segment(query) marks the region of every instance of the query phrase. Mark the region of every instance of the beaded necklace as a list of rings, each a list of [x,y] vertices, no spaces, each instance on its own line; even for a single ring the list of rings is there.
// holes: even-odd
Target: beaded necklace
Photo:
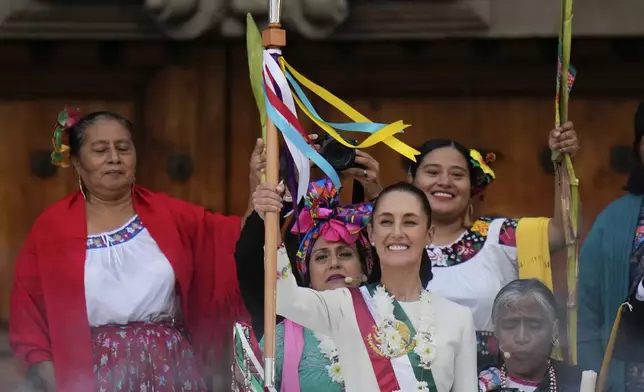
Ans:
[[[554,366],[553,366],[549,360],[548,363],[549,386],[549,392],[557,392],[557,384]],[[505,363],[501,370],[501,388],[507,388],[507,371]]]

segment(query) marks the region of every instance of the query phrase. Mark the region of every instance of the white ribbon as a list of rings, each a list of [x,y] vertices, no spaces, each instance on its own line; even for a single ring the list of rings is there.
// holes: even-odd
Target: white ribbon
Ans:
[[[295,102],[287,80],[284,75],[277,61],[272,56],[272,54],[281,54],[281,51],[273,49],[268,49],[263,51],[263,70],[266,80],[271,80],[268,76],[270,72],[281,93],[281,98],[285,105],[293,115],[297,118]],[[298,180],[298,189],[295,203],[299,203],[305,195],[307,191],[310,179],[310,166],[308,158],[300,151],[296,147],[290,140],[284,138],[299,173]],[[273,85],[268,82],[268,89],[277,94]]]

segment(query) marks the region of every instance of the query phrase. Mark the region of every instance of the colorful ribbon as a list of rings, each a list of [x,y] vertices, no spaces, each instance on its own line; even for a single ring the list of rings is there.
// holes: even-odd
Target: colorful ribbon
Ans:
[[[309,159],[314,157],[318,161],[323,161],[322,156],[315,156],[317,152],[304,146],[309,140],[298,119],[294,101],[288,84],[278,64],[270,50],[264,50],[263,55],[262,83],[260,87],[269,89],[271,94],[264,93],[264,99],[268,98],[273,104],[270,118],[279,130],[283,130],[286,125],[282,123],[282,128],[276,121],[275,111],[279,112],[287,123],[293,124],[289,130],[283,131],[285,142],[292,159],[298,171],[298,181],[297,190],[289,189],[295,193],[295,207],[305,195],[310,178],[310,170]],[[284,178],[287,182],[289,188],[293,188],[293,178]],[[264,103],[265,112],[268,104]],[[295,175],[289,172],[289,176]]]
[[[320,236],[326,240],[332,242],[342,241],[348,244],[353,244],[359,239],[363,246],[368,249],[368,241],[362,232],[367,225],[371,216],[372,204],[363,203],[342,207],[339,200],[338,189],[327,177],[310,184],[305,199],[305,205],[291,231],[296,234],[305,234],[301,241],[297,254],[297,266],[301,276],[305,276],[307,272],[307,265],[306,261],[309,257],[313,245]],[[365,273],[369,275],[373,262],[371,257],[367,255]]]
[[[295,104],[315,123],[337,141],[347,147],[360,149],[370,147],[382,142],[409,159],[415,162],[419,152],[394,137],[394,135],[401,132],[409,126],[400,121],[390,124],[375,123],[323,88],[309,80],[295,70],[280,56],[280,51],[264,50],[262,79],[266,105],[266,114],[282,133],[299,172],[297,202],[303,197],[310,175],[310,168],[307,164],[309,159],[322,170],[339,190],[342,186],[339,176],[333,168],[311,145],[307,135],[298,119]],[[303,85],[346,115],[355,122],[349,123],[333,123],[322,120],[299,84]],[[357,145],[352,144],[345,140],[336,130],[369,133],[370,135],[362,142]]]
[[[320,127],[336,140],[347,147],[360,149],[369,147],[382,142],[402,155],[415,162],[420,152],[392,136],[410,127],[401,121],[386,125],[373,122],[346,103],[325,89],[303,76],[285,61],[281,56],[279,60],[283,71],[296,92],[294,98],[300,109]],[[310,110],[311,106],[307,99],[308,106],[304,104],[302,100],[305,96],[297,81],[315,94],[333,106],[355,122],[354,124],[340,123],[329,123],[325,121],[315,112]],[[335,129],[347,130],[372,133],[366,140],[357,145],[353,145],[342,138]]]
[[[302,134],[304,132],[300,122],[297,118],[271,89],[265,87],[269,84],[266,78],[266,74],[271,72],[266,69],[264,80],[264,89],[266,104],[267,115],[275,125],[282,133],[285,139],[292,143],[295,149],[312,161],[330,178],[337,188],[341,188],[341,182],[338,175],[332,167],[308,142]],[[299,194],[299,190],[302,185],[301,180],[298,186],[298,200],[304,196]],[[305,170],[309,171],[308,166]]]
[[[555,107],[556,117],[555,121],[557,126],[559,126],[561,122],[560,114],[561,108],[560,109],[561,102],[561,85],[563,77],[563,59],[562,61],[563,53],[563,49],[560,42],[558,49],[557,68],[556,89]],[[570,93],[574,84],[576,78],[577,72],[573,65],[569,63],[568,68],[568,77],[567,81],[568,89],[568,93]]]

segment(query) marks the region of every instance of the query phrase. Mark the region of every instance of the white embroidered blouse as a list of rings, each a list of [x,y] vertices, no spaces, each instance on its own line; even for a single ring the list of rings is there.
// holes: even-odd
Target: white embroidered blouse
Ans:
[[[427,286],[429,290],[447,299],[467,307],[472,311],[476,331],[493,331],[491,313],[494,300],[500,289],[512,281],[518,279],[518,271],[516,243],[516,234],[517,221],[508,219],[498,219],[480,218],[452,244],[444,246],[432,246],[427,249],[432,265],[433,278]]]
[[[90,326],[98,326],[110,324],[125,324],[138,321],[149,321],[161,314],[173,315],[177,307],[175,293],[175,275],[171,265],[139,218],[135,216],[119,229],[97,235],[89,236],[87,242],[84,280],[87,311]]]

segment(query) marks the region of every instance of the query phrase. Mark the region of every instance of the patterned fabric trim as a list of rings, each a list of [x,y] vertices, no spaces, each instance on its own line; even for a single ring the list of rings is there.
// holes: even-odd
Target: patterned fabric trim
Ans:
[[[631,291],[636,290],[636,286],[638,285],[642,275],[644,275],[644,202],[640,209],[638,225],[634,234],[633,250],[631,254],[630,265],[630,281]],[[625,388],[626,392],[640,392],[644,391],[644,363],[626,363],[626,383]]]
[[[471,228],[462,234],[453,244],[439,247],[428,247],[427,252],[433,267],[447,267],[459,264],[468,261],[478,254],[483,247],[487,239],[490,224],[494,218],[483,217],[474,222]],[[518,224],[518,220],[506,219],[503,223],[500,230],[499,243],[502,245],[516,247],[516,228]]]
[[[516,232],[518,225],[519,220],[511,219],[506,219],[502,225],[500,231],[499,240],[499,244],[512,247],[516,247]]]
[[[106,239],[109,239],[111,246],[122,244],[134,238],[145,229],[145,227],[137,215],[121,228],[109,233],[107,233],[100,235],[94,235],[88,236],[86,247],[88,249],[95,249],[107,247]]]
[[[644,243],[644,203],[643,203],[640,209],[638,224],[638,227],[636,228],[634,242],[634,250],[635,250]]]
[[[477,345],[477,353],[482,356],[489,356],[494,361],[498,355],[498,342],[493,332],[487,331],[476,331]]]
[[[492,367],[479,372],[479,392],[484,392],[497,390],[501,384],[501,374],[498,368]]]

